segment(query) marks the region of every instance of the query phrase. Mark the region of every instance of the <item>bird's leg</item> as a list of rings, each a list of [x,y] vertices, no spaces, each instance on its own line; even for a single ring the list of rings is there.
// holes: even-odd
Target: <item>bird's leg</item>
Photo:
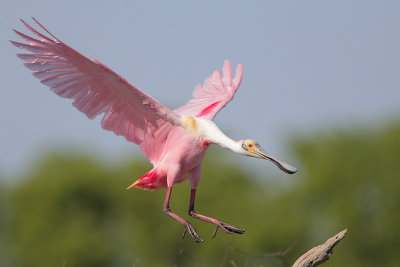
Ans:
[[[203,242],[204,240],[199,236],[194,228],[190,223],[171,211],[169,204],[172,189],[172,185],[168,188],[167,193],[163,209],[164,213],[173,218],[177,221],[184,225],[185,229],[183,233],[182,238],[183,239],[187,231],[191,236],[195,242]]]
[[[206,221],[211,223],[215,225],[216,227],[212,236],[213,237],[215,237],[217,232],[218,228],[220,228],[227,233],[232,234],[236,233],[239,234],[243,234],[246,230],[247,229],[238,228],[222,221],[203,215],[196,213],[194,209],[194,205],[195,199],[196,189],[191,189],[191,193],[189,210],[189,214],[191,217]]]

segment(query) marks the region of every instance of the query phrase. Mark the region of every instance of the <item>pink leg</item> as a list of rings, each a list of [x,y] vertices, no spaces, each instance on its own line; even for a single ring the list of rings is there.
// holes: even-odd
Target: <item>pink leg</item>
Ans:
[[[213,236],[214,238],[217,232],[218,228],[220,228],[227,233],[232,234],[236,233],[239,234],[245,233],[246,229],[241,229],[219,220],[203,215],[196,213],[194,209],[194,205],[195,199],[196,189],[192,189],[191,192],[190,203],[189,210],[189,214],[191,217],[206,221],[216,225],[212,238]]]
[[[197,233],[192,225],[188,222],[176,214],[172,212],[169,206],[169,202],[171,194],[172,189],[172,185],[168,188],[167,193],[163,209],[164,213],[173,218],[177,221],[184,225],[185,229],[183,233],[182,238],[183,239],[187,231],[189,233],[196,243],[197,242],[202,242],[204,241]]]

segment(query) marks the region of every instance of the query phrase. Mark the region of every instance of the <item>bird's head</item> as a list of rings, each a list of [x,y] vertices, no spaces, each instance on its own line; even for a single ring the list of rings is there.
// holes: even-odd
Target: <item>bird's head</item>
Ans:
[[[296,168],[270,155],[260,146],[258,142],[255,141],[250,139],[245,139],[247,140],[242,140],[240,141],[242,149],[242,154],[253,157],[270,160],[271,161],[276,165],[283,171],[287,173],[292,174],[297,172]]]

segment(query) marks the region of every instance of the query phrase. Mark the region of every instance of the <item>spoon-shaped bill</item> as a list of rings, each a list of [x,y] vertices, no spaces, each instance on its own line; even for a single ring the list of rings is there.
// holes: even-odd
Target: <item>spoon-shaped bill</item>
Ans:
[[[271,161],[276,165],[283,171],[289,174],[293,174],[297,172],[297,168],[280,160],[270,155],[263,150],[260,145],[256,145],[255,148],[255,152],[260,158],[267,159]]]

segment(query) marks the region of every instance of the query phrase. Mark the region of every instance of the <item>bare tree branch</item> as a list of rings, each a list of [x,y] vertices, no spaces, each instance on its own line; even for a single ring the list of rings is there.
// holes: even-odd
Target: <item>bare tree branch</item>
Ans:
[[[296,260],[292,267],[313,267],[319,265],[329,259],[333,252],[333,248],[344,238],[347,232],[347,228],[334,236],[330,238],[324,243],[317,246],[311,249]]]

